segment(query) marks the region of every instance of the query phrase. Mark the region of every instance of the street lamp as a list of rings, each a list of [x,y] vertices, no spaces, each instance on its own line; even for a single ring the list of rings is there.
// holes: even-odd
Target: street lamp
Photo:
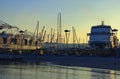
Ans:
[[[19,31],[19,32],[21,35],[21,43],[20,44],[22,50],[22,46],[23,38],[23,34],[26,32],[22,30]]]
[[[64,30],[66,39],[66,44],[68,49],[68,43],[70,34],[70,30]]]

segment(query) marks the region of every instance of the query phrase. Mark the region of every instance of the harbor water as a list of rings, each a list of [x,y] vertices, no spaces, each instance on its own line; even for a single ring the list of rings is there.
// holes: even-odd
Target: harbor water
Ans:
[[[14,62],[0,62],[1,66],[0,64],[0,79],[120,79],[120,71],[118,71],[106,69],[89,68],[85,67],[73,66],[57,65],[54,64],[49,62],[34,63]]]

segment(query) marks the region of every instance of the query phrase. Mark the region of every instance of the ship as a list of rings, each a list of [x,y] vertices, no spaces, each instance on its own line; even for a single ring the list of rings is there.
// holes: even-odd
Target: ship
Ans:
[[[91,33],[86,34],[89,36],[89,44],[91,48],[96,48],[94,49],[101,48],[101,49],[108,48],[114,48],[118,47],[118,40],[117,35],[118,29],[114,29],[109,25],[104,25],[104,20],[103,22],[102,20],[101,25],[96,25],[91,27]]]

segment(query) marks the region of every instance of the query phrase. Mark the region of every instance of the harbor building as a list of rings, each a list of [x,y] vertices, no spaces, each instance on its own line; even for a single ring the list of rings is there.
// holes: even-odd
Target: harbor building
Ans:
[[[117,47],[118,43],[118,39],[116,35],[117,35],[117,31],[119,30],[115,29],[112,29],[112,27],[108,25],[104,25],[104,22],[102,21],[101,25],[92,26],[91,29],[91,33],[86,34],[89,36],[89,43],[90,47],[95,48],[113,48]]]

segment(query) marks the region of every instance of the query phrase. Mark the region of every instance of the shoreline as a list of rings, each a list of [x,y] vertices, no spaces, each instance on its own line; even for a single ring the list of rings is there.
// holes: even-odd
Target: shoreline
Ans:
[[[1,63],[2,61],[5,62],[5,61],[9,63],[12,62],[28,63],[34,63],[39,64],[43,62],[45,63],[48,62],[52,64],[58,65],[69,66],[73,66],[84,67],[93,68],[106,69],[115,70],[119,70],[120,72],[120,58],[114,57],[107,57],[91,56],[83,56],[69,55],[71,56],[65,55],[41,55],[37,56],[38,55],[34,56],[24,56],[22,59],[18,58],[20,60],[14,59],[16,60],[0,60],[0,64],[3,64]]]
[[[80,56],[53,56],[49,57],[48,55],[49,59],[45,58],[46,57],[41,57],[41,60],[44,62],[50,62],[57,65],[73,66],[84,67],[94,68],[107,69],[116,70],[120,70],[120,65],[119,61],[120,63],[120,58],[110,57],[89,57],[85,56],[87,57],[82,56],[84,57]]]

